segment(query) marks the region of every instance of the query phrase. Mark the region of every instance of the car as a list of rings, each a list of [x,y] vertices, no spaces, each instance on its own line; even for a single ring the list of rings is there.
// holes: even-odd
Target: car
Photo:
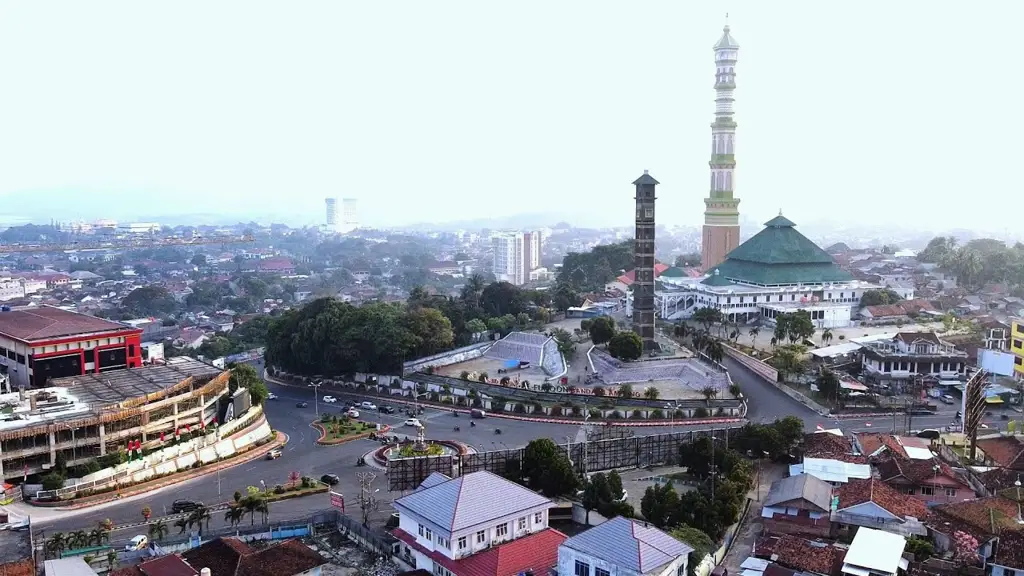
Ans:
[[[191,512],[203,506],[203,502],[184,499],[177,499],[172,504],[172,512],[175,513]]]
[[[266,459],[271,460],[277,459],[282,456],[283,452],[280,448],[275,448],[268,452]]]
[[[267,398],[267,400],[277,400],[278,398],[278,396],[276,394],[272,393],[268,393]]]
[[[940,430],[934,429],[925,429],[917,433],[916,436],[920,438],[934,440],[940,438],[941,434]]]
[[[475,418],[479,419],[486,418],[486,412],[481,409],[472,409],[470,413],[471,418]]]
[[[136,551],[145,549],[149,543],[147,535],[135,535],[125,547],[126,552]]]
[[[373,403],[368,401],[363,401],[360,405],[363,409],[370,410],[377,410],[377,406]]]
[[[404,421],[404,425],[407,426],[418,427],[422,427],[422,425],[418,418],[409,418]]]
[[[360,415],[359,411],[354,408],[352,408],[346,412],[346,415],[350,417],[351,418],[358,418],[361,416]]]
[[[340,482],[340,478],[336,474],[332,474],[328,473],[321,476],[320,481],[324,484],[331,486],[335,486]]]
[[[333,396],[324,396],[324,402],[326,402],[329,404],[333,404],[339,400]]]
[[[377,409],[381,412],[387,414],[393,414],[395,413],[395,409],[391,406],[387,405],[382,405]]]
[[[296,407],[299,408],[304,408],[308,407],[308,402],[302,401],[296,403]]]

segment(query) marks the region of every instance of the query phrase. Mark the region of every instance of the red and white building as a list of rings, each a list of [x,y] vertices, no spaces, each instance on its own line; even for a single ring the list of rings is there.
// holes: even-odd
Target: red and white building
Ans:
[[[8,374],[12,388],[44,387],[47,379],[141,367],[142,363],[141,338],[142,330],[116,322],[48,306],[35,306],[0,310],[0,371]]]
[[[435,471],[413,492],[392,503],[399,514],[399,527],[392,532],[402,543],[396,561],[407,568],[427,570],[436,576],[514,576],[525,573],[545,575],[558,564],[558,548],[567,539],[566,535],[548,526],[548,510],[555,506],[550,500],[524,487],[487,471],[480,471],[452,479]]]

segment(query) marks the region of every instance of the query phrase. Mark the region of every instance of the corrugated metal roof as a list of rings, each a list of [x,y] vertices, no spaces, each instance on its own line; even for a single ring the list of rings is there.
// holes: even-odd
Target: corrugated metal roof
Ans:
[[[876,572],[896,574],[900,566],[900,562],[907,541],[903,536],[869,528],[860,527],[844,559],[845,563],[851,565]],[[847,571],[845,565],[843,571]]]
[[[826,511],[830,509],[831,501],[831,485],[810,474],[802,474],[777,480],[771,487],[764,504],[766,506],[773,506],[794,500],[803,499]]]
[[[663,531],[623,517],[616,517],[565,541],[564,546],[635,572],[644,573],[666,564],[693,551],[692,547],[672,537]]]
[[[850,478],[863,479],[872,477],[870,465],[864,464],[854,464],[836,460],[812,458],[805,458],[804,463],[790,466],[790,475],[809,474],[827,482],[848,482]]]
[[[420,489],[395,501],[394,505],[405,509],[440,528],[452,531],[468,528],[504,517],[513,516],[526,510],[542,507],[549,508],[555,506],[550,500],[515,483],[487,471],[479,471],[454,479],[448,479]],[[437,482],[429,478],[423,482]]]
[[[452,479],[450,477],[439,472],[432,472],[427,478],[423,480],[417,488],[419,490],[427,489]]]

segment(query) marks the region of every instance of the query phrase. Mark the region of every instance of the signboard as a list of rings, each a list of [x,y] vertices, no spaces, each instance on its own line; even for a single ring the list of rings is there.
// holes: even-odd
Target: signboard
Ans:
[[[330,491],[329,494],[330,494],[331,506],[340,509],[343,514],[345,513],[344,497],[341,493]]]

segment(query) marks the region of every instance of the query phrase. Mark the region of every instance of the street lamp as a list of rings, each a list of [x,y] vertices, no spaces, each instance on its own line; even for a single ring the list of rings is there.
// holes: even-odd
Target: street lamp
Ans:
[[[310,385],[314,391],[314,398],[315,412],[317,417],[319,417],[318,404],[318,390],[321,385],[320,381],[313,381]]]
[[[679,400],[675,400],[674,403],[666,403],[664,409],[671,410],[670,417],[670,435],[674,433],[674,421],[676,412],[679,410],[680,402]]]

